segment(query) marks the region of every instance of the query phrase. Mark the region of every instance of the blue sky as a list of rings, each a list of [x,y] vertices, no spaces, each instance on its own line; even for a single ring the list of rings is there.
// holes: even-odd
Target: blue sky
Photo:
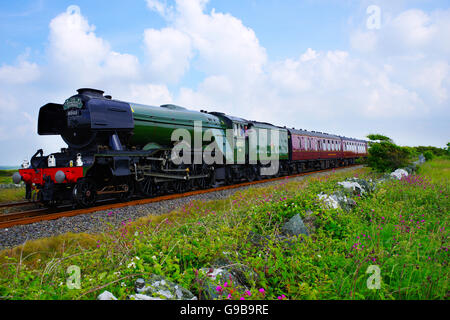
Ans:
[[[48,1],[44,0],[24,1],[0,1],[0,148],[7,151],[0,164],[17,164],[43,146],[45,152],[54,152],[64,145],[58,137],[38,137],[36,131],[37,114],[40,106],[48,102],[61,102],[81,87],[90,86],[102,89],[119,99],[151,104],[177,103],[193,109],[219,110],[239,116],[291,126],[363,138],[368,134],[376,132],[387,134],[401,145],[432,145],[443,147],[450,139],[449,121],[450,75],[450,9],[447,1],[336,1],[212,0]],[[370,30],[366,23],[371,15],[365,10],[372,5],[380,9],[381,26]]]

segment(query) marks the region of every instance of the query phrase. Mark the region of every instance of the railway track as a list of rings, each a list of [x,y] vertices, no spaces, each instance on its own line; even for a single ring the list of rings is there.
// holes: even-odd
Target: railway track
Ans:
[[[0,209],[3,208],[16,207],[21,206],[34,204],[32,202],[28,201],[22,201],[20,202],[16,202],[0,204]]]
[[[201,194],[237,188],[251,185],[255,185],[264,183],[318,173],[332,171],[334,168],[322,170],[306,172],[292,175],[254,181],[206,189],[191,191],[183,193],[166,195],[149,198],[133,200],[125,202],[100,204],[89,208],[70,210],[66,210],[67,208],[71,208],[71,206],[63,206],[51,209],[39,209],[13,213],[11,214],[0,215],[0,229],[7,228],[19,225],[29,224],[46,220],[53,220],[65,217],[70,217],[82,214],[87,214],[95,212],[115,209],[130,206],[140,205],[162,201],[176,199]],[[335,168],[336,171],[347,168],[355,167],[360,165],[352,165],[345,167]],[[24,203],[29,205],[29,202]],[[19,203],[13,205],[19,205]]]

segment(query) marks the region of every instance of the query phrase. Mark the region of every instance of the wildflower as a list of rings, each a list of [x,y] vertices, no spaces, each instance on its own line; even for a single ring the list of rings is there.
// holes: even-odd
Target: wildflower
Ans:
[[[251,292],[248,290],[244,292],[246,293],[245,294],[249,296],[251,296]]]
[[[260,293],[265,294],[265,292],[264,288],[260,288],[259,291]]]
[[[220,293],[224,290],[223,289],[221,286],[217,286],[216,289],[217,292]]]
[[[232,295],[230,294],[232,293],[228,294],[227,298],[230,299],[231,299]]]

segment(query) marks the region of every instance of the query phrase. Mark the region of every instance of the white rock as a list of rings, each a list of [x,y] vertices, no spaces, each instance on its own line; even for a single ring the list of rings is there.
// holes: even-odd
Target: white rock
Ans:
[[[155,297],[151,297],[143,294],[137,294],[129,296],[130,299],[133,300],[163,300],[163,299]]]
[[[357,187],[361,192],[362,193],[364,193],[364,190],[359,183],[355,182],[344,181],[342,182],[338,182],[338,185],[344,186],[342,187],[346,189],[350,189],[354,192]]]
[[[166,290],[160,290],[156,292],[158,293],[156,294],[158,294],[167,298],[168,299],[173,299],[174,297],[171,293],[170,291]]]
[[[330,197],[329,195],[320,193],[318,196],[319,200],[323,201],[326,205],[330,207],[335,209],[339,208],[339,202],[335,198],[337,197]]]
[[[396,170],[390,174],[390,176],[395,178],[399,180],[402,179],[403,176],[408,176],[408,172],[406,170],[402,169],[398,169]]]
[[[100,294],[97,298],[97,300],[117,300],[117,299],[112,293],[108,291],[104,291],[104,292]]]

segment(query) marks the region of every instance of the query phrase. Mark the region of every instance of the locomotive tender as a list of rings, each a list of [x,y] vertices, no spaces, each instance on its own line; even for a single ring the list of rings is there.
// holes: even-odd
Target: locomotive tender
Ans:
[[[251,181],[265,178],[262,172],[268,165],[263,156],[267,154],[278,161],[277,171],[272,174],[278,176],[318,169],[331,168],[353,164],[357,158],[367,157],[367,141],[311,131],[292,129],[230,116],[220,112],[192,111],[176,105],[147,106],[115,100],[99,89],[78,89],[78,94],[67,99],[64,104],[50,103],[40,108],[38,124],[38,135],[60,135],[68,146],[59,152],[45,156],[42,149],[38,150],[29,161],[23,162],[22,167],[13,177],[15,184],[24,181],[26,185],[26,198],[35,200],[49,206],[66,201],[82,207],[92,206],[98,199],[113,196],[125,201],[137,193],[147,197],[172,192],[183,192],[193,189],[201,189],[210,187],[217,183],[230,184],[245,180]],[[213,164],[205,161],[202,154],[209,143],[202,140],[189,154],[181,154],[190,159],[201,159],[178,164],[171,155],[180,141],[171,139],[177,129],[184,129],[193,136],[198,132],[202,138],[209,131],[210,141],[215,142],[218,157],[224,160]],[[265,130],[277,133],[274,138],[270,135],[265,139],[256,139],[256,145],[252,145],[249,140],[250,132]],[[249,161],[251,149],[256,147],[256,161]]]

